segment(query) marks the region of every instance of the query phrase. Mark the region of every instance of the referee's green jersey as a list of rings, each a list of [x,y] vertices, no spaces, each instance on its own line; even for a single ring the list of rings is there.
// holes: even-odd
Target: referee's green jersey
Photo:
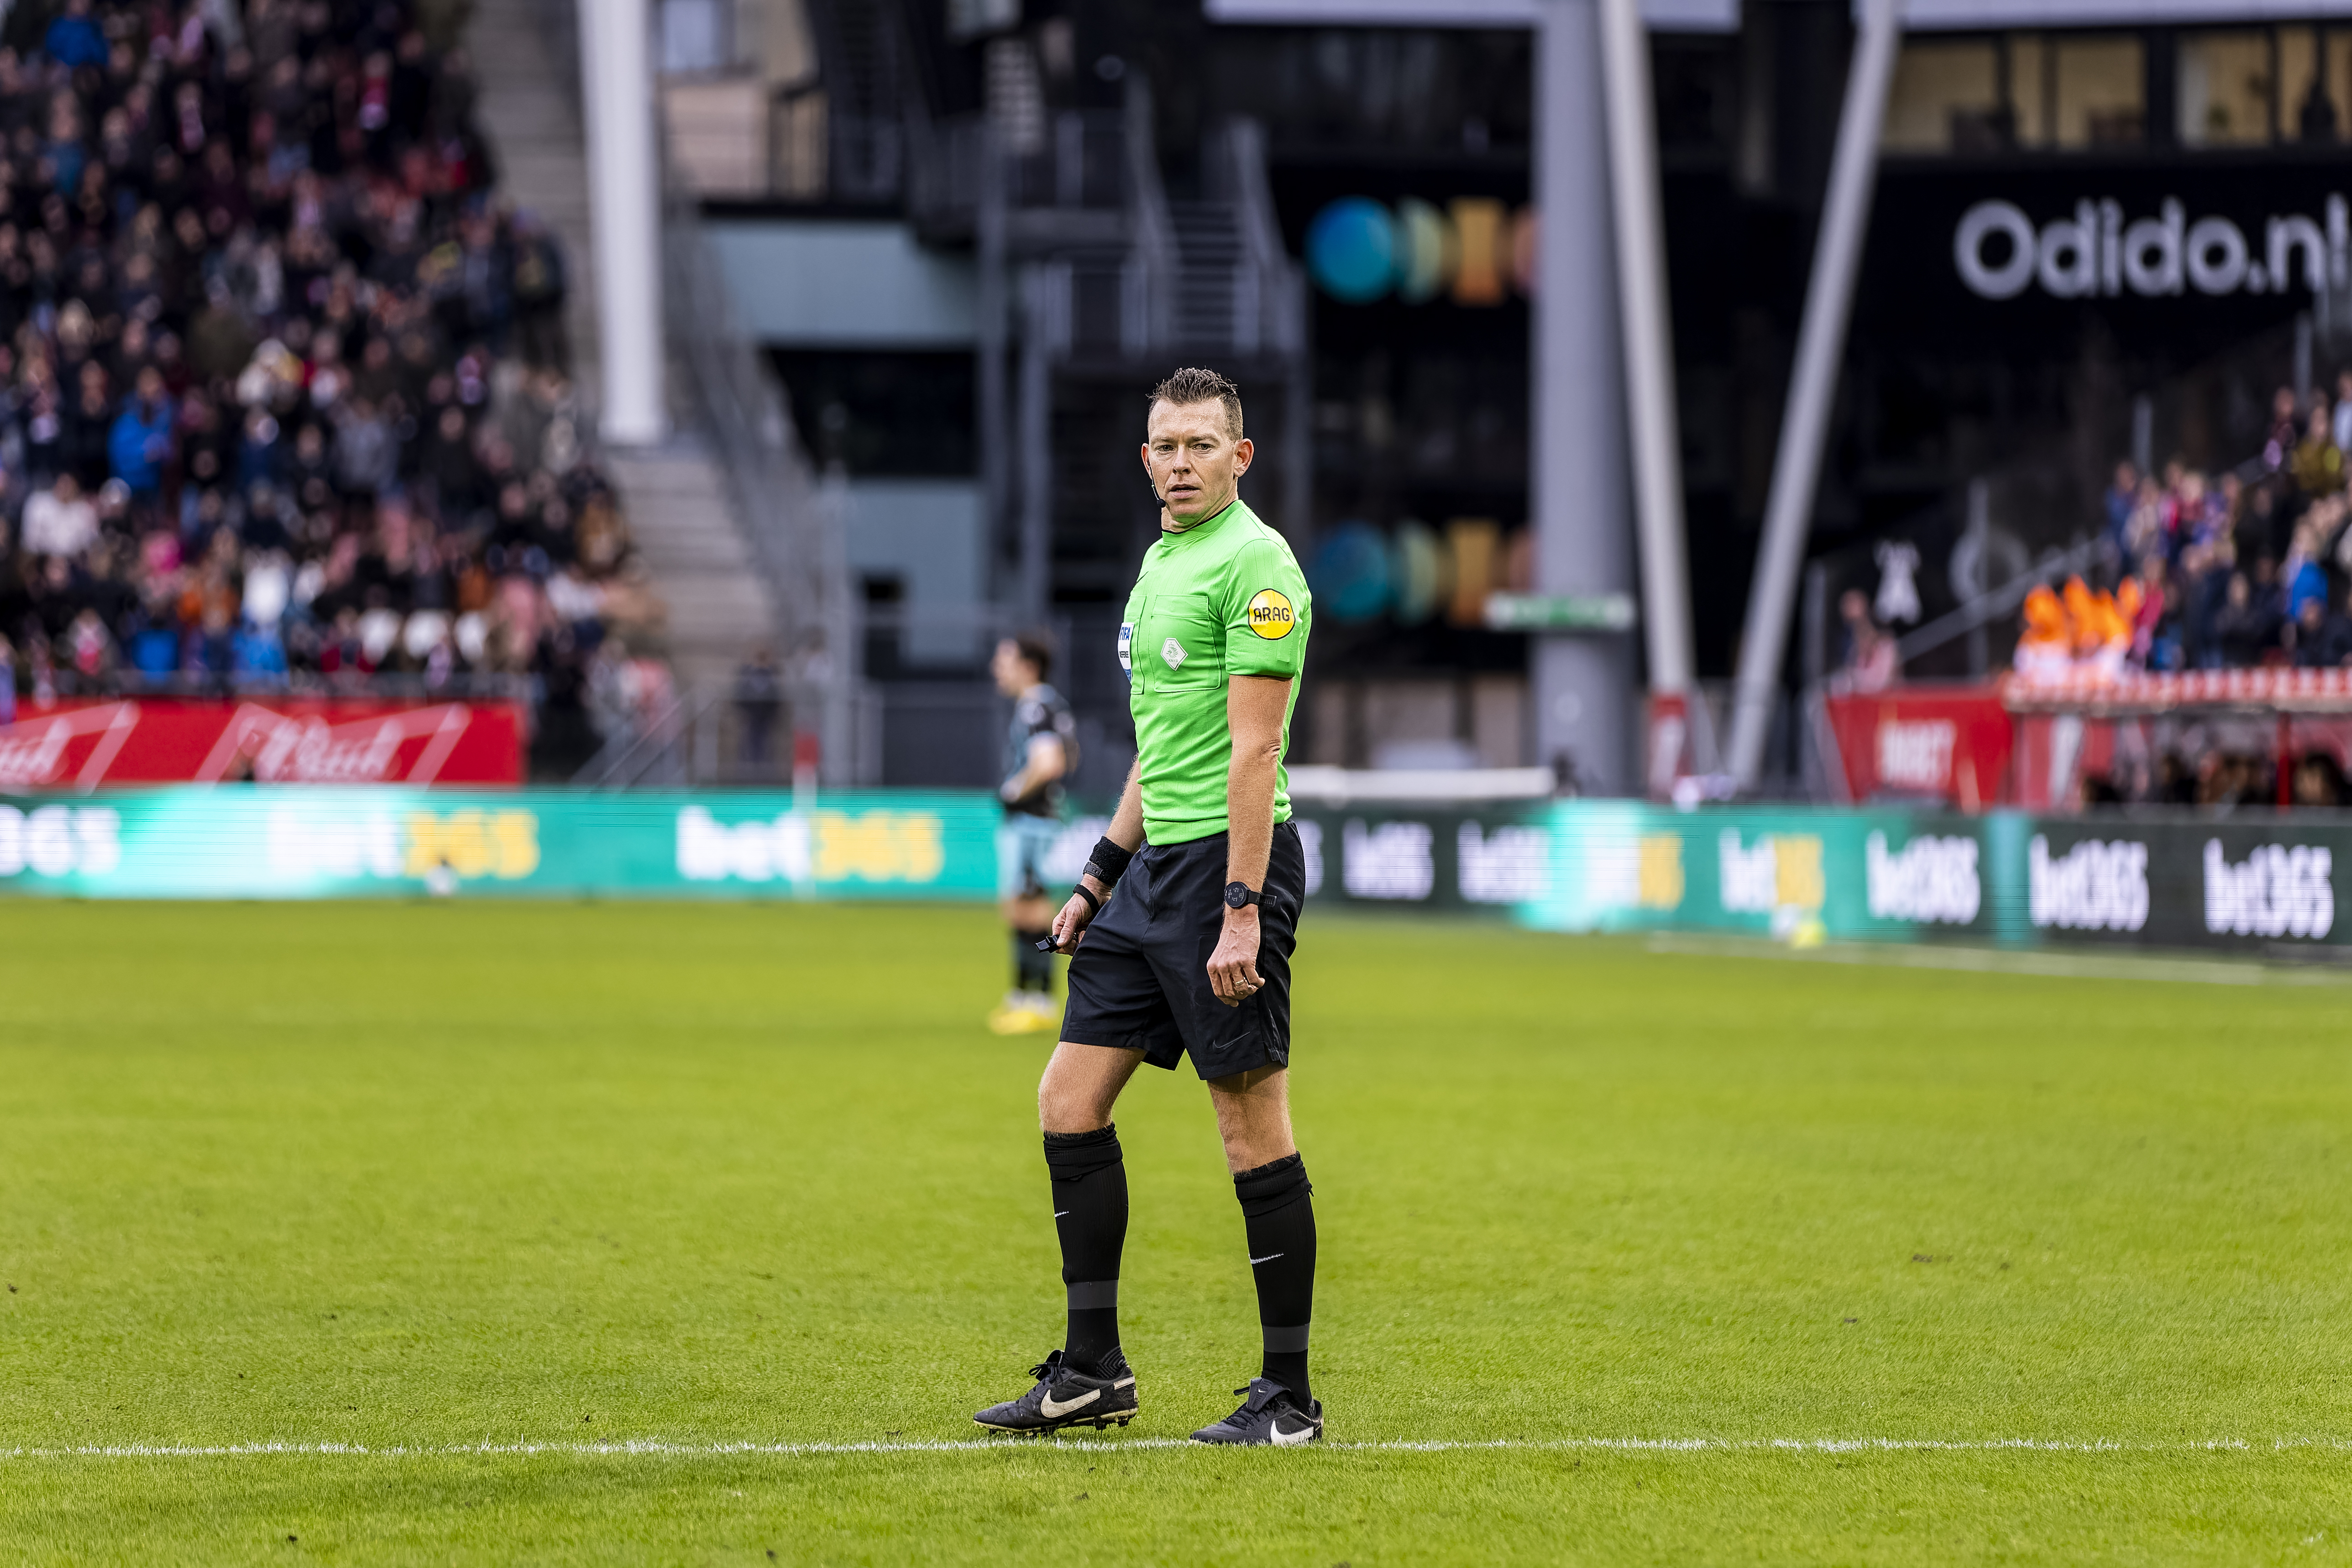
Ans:
[[[1181,532],[1163,532],[1149,551],[1127,605],[1118,640],[1140,758],[1140,788],[1147,841],[1154,845],[1180,844],[1225,831],[1232,742],[1227,718],[1227,686],[1233,675],[1285,678],[1293,680],[1281,736],[1285,754],[1311,621],[1311,597],[1288,542],[1237,500],[1219,514]],[[1277,824],[1290,817],[1286,771],[1278,759],[1274,813]]]

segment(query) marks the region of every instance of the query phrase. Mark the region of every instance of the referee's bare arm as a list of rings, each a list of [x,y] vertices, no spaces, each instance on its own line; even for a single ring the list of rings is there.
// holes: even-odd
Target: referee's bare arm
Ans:
[[[1132,853],[1143,845],[1144,832],[1139,787],[1140,759],[1139,755],[1125,784],[1107,835],[1116,844]],[[1058,952],[1066,954],[1075,951],[1095,910],[1074,891],[1056,917],[1051,931]],[[1091,874],[1083,874],[1080,880],[1098,900],[1108,900],[1111,889]]]
[[[1227,784],[1228,849],[1227,883],[1238,881],[1263,892],[1270,855],[1276,788],[1291,685],[1290,679],[1234,675],[1229,681],[1228,722],[1233,746]],[[1259,908],[1251,904],[1238,910],[1225,909],[1222,934],[1207,967],[1213,993],[1227,1006],[1238,1005],[1263,984],[1255,963],[1260,943]]]

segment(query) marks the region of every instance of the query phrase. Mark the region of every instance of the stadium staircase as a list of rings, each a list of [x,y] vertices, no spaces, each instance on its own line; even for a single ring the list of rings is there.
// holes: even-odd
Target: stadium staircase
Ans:
[[[667,608],[667,649],[681,691],[721,687],[753,647],[772,639],[777,623],[772,595],[739,520],[727,473],[700,426],[685,366],[676,365],[669,378],[676,436],[657,447],[604,450],[602,460],[623,500],[633,538]],[[591,405],[600,383],[593,262],[583,132],[579,114],[576,36],[564,5],[536,0],[479,0],[467,38],[481,88],[481,115],[500,171],[500,198],[538,216],[562,240],[569,280],[566,318],[577,378]]]
[[[1175,272],[1175,330],[1180,341],[1234,342],[1244,305],[1243,287],[1250,277],[1237,215],[1228,204],[1215,202],[1175,202],[1169,206],[1180,264]]]
[[[1112,601],[1157,521],[1132,482],[1112,489],[1113,505],[1096,506],[1097,486],[1066,482],[1116,451],[1122,478],[1132,480],[1132,392],[1181,363],[1216,365],[1258,391],[1261,428],[1304,431],[1309,374],[1304,274],[1286,252],[1266,177],[1263,128],[1246,118],[1222,122],[1202,138],[1197,187],[1173,198],[1163,183],[1150,82],[1138,72],[1126,77],[1120,108],[1060,109],[1030,124],[1037,107],[1009,92],[994,110],[935,118],[913,82],[899,87],[907,118],[906,204],[918,235],[933,246],[977,252],[982,300],[1005,300],[1002,327],[1009,380],[1025,354],[1043,353],[1046,395],[1009,399],[1003,434],[1013,449],[1050,458],[1026,465],[1048,493],[1023,499],[1018,468],[994,474],[989,509],[1009,536],[1022,513],[1050,515],[1049,584],[1027,584],[1019,598],[1061,605]],[[853,76],[875,52],[825,51],[849,16],[881,14],[858,0],[818,0],[813,7],[828,81]],[[1307,512],[1307,441],[1276,439],[1286,453],[1275,514],[1303,530]]]

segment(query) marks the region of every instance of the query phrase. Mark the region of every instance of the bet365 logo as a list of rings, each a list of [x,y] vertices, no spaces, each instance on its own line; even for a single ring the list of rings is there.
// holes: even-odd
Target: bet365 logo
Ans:
[[[1289,635],[1296,622],[1295,611],[1288,598],[1276,589],[1262,590],[1251,599],[1247,607],[1248,627],[1264,639],[1277,640]]]

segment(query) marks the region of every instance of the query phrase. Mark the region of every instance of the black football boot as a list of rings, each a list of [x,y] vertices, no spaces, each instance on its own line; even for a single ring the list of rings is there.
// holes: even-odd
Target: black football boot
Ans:
[[[1124,1428],[1139,1410],[1136,1377],[1119,1352],[1114,1351],[1098,1376],[1082,1373],[1064,1366],[1064,1352],[1058,1349],[1029,1371],[1035,1386],[1017,1399],[991,1406],[974,1415],[975,1423],[989,1430],[1025,1436],[1041,1436],[1068,1426],[1090,1425],[1098,1430],[1115,1423]]]
[[[1206,1444],[1237,1446],[1301,1446],[1320,1440],[1323,1430],[1323,1409],[1319,1400],[1302,1407],[1286,1386],[1261,1376],[1234,1393],[1247,1395],[1243,1405],[1228,1417],[1192,1434],[1192,1441]]]

